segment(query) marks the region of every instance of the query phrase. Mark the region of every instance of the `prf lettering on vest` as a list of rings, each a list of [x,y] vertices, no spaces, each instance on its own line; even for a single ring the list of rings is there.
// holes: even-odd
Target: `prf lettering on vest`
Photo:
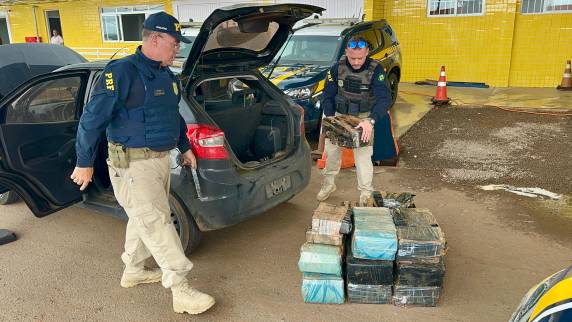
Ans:
[[[105,74],[105,81],[106,89],[113,91],[114,91],[114,87],[113,74],[110,72]]]

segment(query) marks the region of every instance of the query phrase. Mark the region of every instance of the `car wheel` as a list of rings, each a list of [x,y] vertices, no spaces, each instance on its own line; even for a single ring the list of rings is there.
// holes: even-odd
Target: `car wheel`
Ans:
[[[391,72],[388,77],[388,82],[390,87],[391,93],[391,95],[392,101],[391,105],[392,107],[396,100],[397,99],[398,91],[399,80],[396,73],[395,72]]]
[[[11,204],[19,200],[19,199],[18,195],[11,191],[6,191],[8,192],[1,193],[0,196],[0,205],[6,205]]]
[[[183,204],[178,199],[172,192],[169,196],[169,203],[171,211],[171,221],[174,225],[176,230],[179,235],[185,253],[188,254],[197,248],[203,235],[198,228],[191,214]]]

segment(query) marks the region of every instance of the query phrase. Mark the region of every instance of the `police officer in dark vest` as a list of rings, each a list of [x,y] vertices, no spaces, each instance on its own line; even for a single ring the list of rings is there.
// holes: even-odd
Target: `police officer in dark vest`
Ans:
[[[121,258],[126,266],[120,283],[122,287],[131,287],[144,283],[162,282],[163,287],[171,289],[173,298],[173,310],[178,313],[200,314],[215,305],[215,300],[210,296],[190,287],[186,278],[193,265],[185,255],[178,235],[170,219],[171,210],[168,203],[170,172],[170,149],[178,148],[182,154],[182,164],[196,167],[196,160],[190,148],[190,144],[186,136],[186,125],[178,110],[178,104],[181,97],[181,88],[178,80],[169,69],[180,47],[180,42],[191,42],[181,35],[179,22],[164,11],[150,15],[143,23],[143,43],[137,49],[135,54],[110,62],[106,67],[80,119],[76,142],[77,165],[70,178],[84,190],[92,179],[94,161],[100,136],[106,130],[109,156],[107,160],[110,178],[116,198],[129,217],[126,230],[125,248]],[[152,255],[160,268],[152,270],[144,267],[144,261]]]
[[[387,115],[387,110],[391,103],[391,93],[382,66],[376,61],[368,57],[369,45],[366,40],[358,36],[353,36],[348,42],[345,49],[345,54],[329,71],[326,78],[326,83],[322,98],[323,111],[325,116],[332,116],[336,114],[347,114],[360,117],[362,120],[357,127],[362,129],[362,140],[366,142],[373,139],[373,128],[383,115]],[[371,158],[373,150],[372,145],[353,149],[361,204],[365,203],[374,190],[372,183],[373,177],[373,166]],[[325,167],[322,173],[324,177],[321,189],[316,198],[320,201],[326,200],[336,189],[335,177],[339,172],[341,164],[340,156],[341,152],[340,148],[326,139],[325,148],[327,158]]]

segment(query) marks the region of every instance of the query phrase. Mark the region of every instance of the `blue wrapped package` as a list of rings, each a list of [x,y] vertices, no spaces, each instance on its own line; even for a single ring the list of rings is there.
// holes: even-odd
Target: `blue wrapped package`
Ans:
[[[311,303],[343,304],[345,299],[344,288],[344,280],[339,276],[320,274],[308,273],[304,273],[302,284],[302,295],[305,303]]]
[[[306,243],[302,245],[300,253],[300,258],[298,265],[301,272],[327,274],[342,277],[342,247],[330,245],[309,243]]]
[[[396,228],[389,208],[371,207],[353,207],[354,221],[354,234],[352,238],[352,251],[355,258],[378,260],[394,260],[398,246]]]

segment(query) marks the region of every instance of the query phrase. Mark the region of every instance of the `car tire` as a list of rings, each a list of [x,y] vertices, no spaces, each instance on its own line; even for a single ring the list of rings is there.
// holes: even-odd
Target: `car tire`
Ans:
[[[388,82],[390,87],[392,102],[391,101],[391,106],[393,106],[397,98],[398,92],[399,80],[397,75],[395,72],[391,72],[388,76]]]
[[[19,200],[19,198],[17,194],[11,191],[6,191],[8,192],[1,193],[0,196],[0,205],[6,205],[14,203]]]
[[[174,225],[181,240],[181,243],[186,254],[189,254],[198,247],[202,238],[202,234],[195,222],[190,212],[178,198],[177,196],[172,193],[169,196],[169,204],[171,211],[171,221]]]

